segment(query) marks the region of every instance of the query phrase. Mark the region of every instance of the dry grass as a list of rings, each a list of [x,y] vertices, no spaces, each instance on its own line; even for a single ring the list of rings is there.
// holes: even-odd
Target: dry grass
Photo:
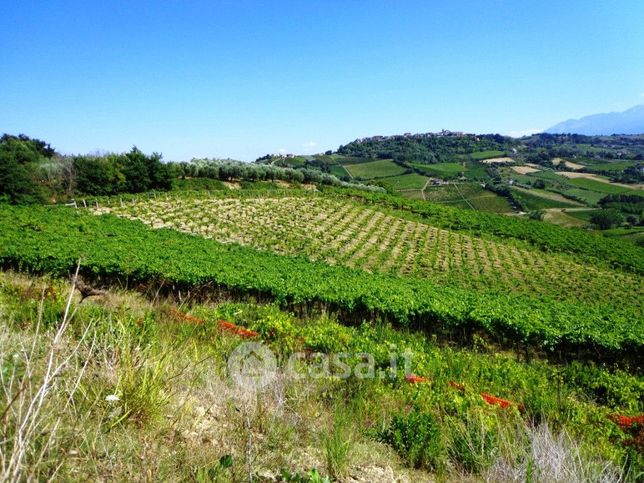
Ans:
[[[516,161],[515,160],[509,157],[500,157],[496,158],[491,158],[483,160],[480,162],[487,164],[504,164],[513,163]]]
[[[0,405],[0,481],[50,480],[183,481],[252,481],[275,480],[283,468],[300,474],[314,467],[325,473],[327,467],[347,481],[365,481],[360,475],[373,475],[368,481],[391,481],[390,474],[400,481],[422,481],[405,475],[415,473],[403,468],[392,451],[357,431],[354,421],[347,420],[345,428],[353,435],[351,443],[361,450],[347,452],[343,461],[337,451],[330,464],[322,442],[328,437],[334,412],[325,399],[336,383],[327,381],[300,381],[281,376],[261,393],[243,391],[226,378],[225,359],[237,340],[223,335],[205,344],[189,337],[181,339],[171,332],[172,321],[163,322],[152,334],[146,334],[145,318],[164,319],[165,303],[153,303],[134,293],[112,293],[80,304],[70,284],[63,299],[64,284],[45,279],[36,279],[14,274],[0,274],[0,285],[24,294],[41,307],[39,318],[29,321],[22,307],[7,307],[0,297],[0,311],[8,323],[0,327],[0,389],[4,398]],[[45,328],[48,311],[56,311],[63,308],[58,324]],[[59,293],[58,300],[48,300],[42,295],[53,285]],[[232,465],[223,464],[229,454]]]
[[[541,171],[540,170],[533,167],[527,166],[514,166],[513,165],[512,170],[519,174],[528,174]]]
[[[497,459],[488,470],[485,475],[486,481],[495,482],[518,482],[533,481],[554,483],[619,482],[626,481],[623,470],[611,464],[601,463],[586,458],[576,442],[564,431],[553,432],[548,423],[532,428],[528,427],[525,436],[527,440],[527,445],[520,447],[518,453],[516,447]]]

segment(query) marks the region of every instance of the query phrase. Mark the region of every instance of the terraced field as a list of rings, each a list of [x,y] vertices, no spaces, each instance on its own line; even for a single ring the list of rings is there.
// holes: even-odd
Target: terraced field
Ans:
[[[214,239],[224,243],[235,243],[288,255],[303,255],[311,259],[374,271],[425,278],[451,285],[482,290],[505,291],[551,297],[557,299],[613,304],[616,300],[641,308],[644,293],[637,275],[580,264],[565,255],[546,254],[536,249],[479,238],[406,219],[392,211],[380,211],[357,203],[310,195],[275,198],[183,198],[172,200],[147,200],[96,210],[143,221],[155,228],[165,227]]]

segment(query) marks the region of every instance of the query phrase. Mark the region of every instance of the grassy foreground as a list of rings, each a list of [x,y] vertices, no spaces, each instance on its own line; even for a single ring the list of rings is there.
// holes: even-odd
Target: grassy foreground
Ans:
[[[611,420],[612,416],[641,414],[644,383],[640,377],[583,364],[555,366],[542,362],[520,363],[509,354],[495,352],[481,341],[470,350],[449,349],[414,331],[394,329],[384,322],[346,326],[327,316],[301,319],[270,305],[216,301],[180,306],[170,299],[147,298],[135,292],[114,291],[82,301],[69,282],[4,273],[0,277],[0,375],[4,399],[0,406],[0,480],[49,479],[80,480],[84,479],[214,481],[383,481],[456,481],[485,479],[495,481],[635,481],[642,472],[641,436]],[[221,318],[258,333],[250,338],[270,348],[282,363],[296,349],[312,355],[298,363],[298,378],[283,372],[258,394],[233,384],[227,377],[226,360],[243,338],[222,329]],[[356,369],[370,353],[377,374],[387,370],[387,377],[313,377],[320,366],[315,353],[351,353],[346,362]],[[397,371],[388,371],[392,353],[410,358],[408,373],[419,377],[406,379],[401,359]]]

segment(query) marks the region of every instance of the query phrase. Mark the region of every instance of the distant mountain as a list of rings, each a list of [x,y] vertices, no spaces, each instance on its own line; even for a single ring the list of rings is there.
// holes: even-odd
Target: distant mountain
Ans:
[[[579,119],[572,119],[558,124],[546,130],[545,133],[555,134],[576,133],[574,134],[593,135],[630,134],[640,134],[644,133],[644,105],[640,105],[619,113],[615,112],[590,115]]]

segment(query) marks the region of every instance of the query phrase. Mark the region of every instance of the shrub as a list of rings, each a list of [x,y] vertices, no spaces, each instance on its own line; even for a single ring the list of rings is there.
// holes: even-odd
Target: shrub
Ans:
[[[410,466],[420,468],[437,471],[441,470],[444,464],[446,453],[446,449],[439,422],[433,414],[421,411],[417,407],[406,413],[399,413],[394,416],[388,428],[380,433],[379,437],[382,441],[391,445],[401,456],[405,458]]]
[[[590,221],[600,229],[605,230],[619,225],[624,222],[624,217],[621,213],[616,210],[612,209],[602,209],[604,210],[599,210],[593,213],[590,218]]]

